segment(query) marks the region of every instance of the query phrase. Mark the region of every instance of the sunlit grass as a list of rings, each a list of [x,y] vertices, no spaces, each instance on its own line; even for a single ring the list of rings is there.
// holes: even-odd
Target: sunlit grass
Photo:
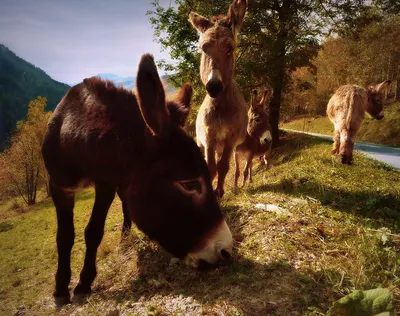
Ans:
[[[59,313],[64,315],[75,314],[114,315],[125,313],[129,315],[175,315],[182,313],[213,315],[323,315],[335,300],[355,289],[369,289],[381,286],[390,288],[394,294],[395,304],[399,307],[400,221],[400,173],[385,165],[369,159],[357,153],[354,166],[344,166],[329,154],[331,143],[297,135],[287,137],[279,148],[273,152],[268,169],[254,161],[254,182],[238,192],[233,192],[232,170],[228,176],[225,195],[221,205],[235,239],[235,252],[232,264],[217,269],[200,273],[175,260],[135,229],[125,244],[119,244],[122,219],[120,200],[115,200],[107,220],[106,233],[98,253],[98,276],[94,283],[94,293],[85,305],[64,307]],[[19,309],[29,314],[50,314],[55,312],[51,295],[53,290],[56,261],[54,209],[50,200],[45,200],[22,214],[17,213],[1,222],[0,293],[2,314],[10,314]],[[87,190],[79,194],[75,208],[76,242],[73,252],[73,276],[71,288],[77,284],[84,254],[83,231],[93,203],[93,190]],[[259,203],[279,206],[284,211],[280,214],[256,208]]]

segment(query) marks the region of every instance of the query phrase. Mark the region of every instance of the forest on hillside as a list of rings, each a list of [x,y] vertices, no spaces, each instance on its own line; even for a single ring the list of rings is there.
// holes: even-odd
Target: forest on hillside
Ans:
[[[45,97],[48,101],[48,106],[45,110],[53,110],[58,103],[69,88],[67,84],[61,83],[54,80],[50,77],[42,70],[29,63],[17,56],[5,46],[0,43],[0,151],[2,151],[15,130],[17,121],[25,119],[28,109],[29,102],[40,96]]]
[[[329,98],[338,86],[350,83],[365,86],[390,78],[393,82],[390,97],[400,96],[400,86],[397,82],[400,72],[400,2],[393,0],[352,1],[346,0],[324,1],[305,0],[301,1],[251,0],[248,5],[248,11],[238,38],[239,42],[235,54],[236,65],[235,78],[248,100],[252,89],[272,88],[273,94],[270,104],[270,123],[276,135],[279,121],[297,114],[324,114]],[[187,20],[189,12],[194,11],[207,17],[226,12],[229,1],[219,0],[175,0],[177,8],[164,8],[158,1],[153,1],[153,8],[148,14],[154,29],[155,38],[170,54],[176,64],[172,65],[163,60],[158,64],[166,70],[174,72],[170,79],[177,87],[184,82],[189,81],[195,86],[195,99],[199,105],[206,94],[199,77],[200,51],[198,45],[198,35]],[[189,131],[193,126],[197,111],[192,111]]]

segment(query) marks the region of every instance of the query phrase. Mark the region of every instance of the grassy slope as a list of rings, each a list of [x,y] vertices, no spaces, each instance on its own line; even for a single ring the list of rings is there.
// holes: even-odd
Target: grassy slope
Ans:
[[[378,143],[396,147],[400,147],[400,102],[385,106],[385,116],[383,120],[379,121],[373,119],[367,115],[363,122],[360,130],[358,134],[357,139],[369,142]],[[305,117],[303,118],[295,119],[287,123],[280,124],[282,128],[286,128],[310,132],[332,135],[333,133],[333,125],[327,117],[312,118],[310,117]]]
[[[355,289],[368,289],[380,286],[392,289],[399,308],[400,262],[400,173],[356,153],[354,166],[343,166],[329,154],[331,143],[298,135],[288,137],[280,148],[273,153],[268,170],[255,163],[254,183],[236,193],[232,192],[232,178],[228,179],[227,190],[222,206],[236,241],[233,264],[217,269],[200,273],[171,258],[136,230],[127,244],[119,245],[119,238],[122,215],[120,202],[115,200],[107,220],[105,237],[100,247],[98,263],[99,274],[94,284],[94,293],[87,304],[67,306],[60,311],[61,315],[77,314],[114,315],[118,313],[129,315],[175,315],[180,312],[213,315],[323,315],[333,301]],[[0,217],[0,314],[7,315],[19,310],[30,315],[51,314],[55,312],[51,296],[56,262],[54,210],[49,200],[32,208],[26,213]],[[76,242],[73,252],[73,275],[72,286],[76,285],[83,258],[83,229],[90,213],[93,191],[88,190],[81,193],[76,204]],[[276,214],[255,208],[256,203],[270,203],[285,208],[290,214]],[[0,213],[9,212],[3,208]]]

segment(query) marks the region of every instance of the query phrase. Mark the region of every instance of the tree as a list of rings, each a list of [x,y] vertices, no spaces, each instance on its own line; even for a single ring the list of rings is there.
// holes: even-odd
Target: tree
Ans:
[[[342,36],[356,40],[364,29],[365,25],[382,21],[384,17],[398,11],[397,4],[394,8],[390,6],[391,0],[275,0],[251,0],[249,4],[248,12],[240,34],[238,48],[236,52],[236,65],[235,76],[246,97],[252,89],[267,87],[273,89],[273,96],[270,105],[270,123],[272,128],[274,144],[279,140],[278,125],[280,118],[280,112],[285,90],[293,85],[291,74],[301,67],[310,67],[313,59],[317,55],[320,43],[325,36]],[[178,86],[185,81],[190,81],[195,89],[195,101],[200,102],[204,96],[204,90],[199,79],[199,51],[197,47],[198,36],[187,21],[190,10],[208,17],[226,12],[230,2],[229,0],[175,0],[176,8],[163,8],[156,0],[152,2],[154,9],[148,13],[155,32],[155,39],[167,50],[174,61],[173,65],[161,60],[160,66],[169,71],[174,71],[171,77],[172,83]]]
[[[26,123],[20,120],[17,124],[17,131],[15,135],[11,140],[11,145],[1,156],[0,163],[2,167],[2,181],[5,181],[4,185],[8,185],[10,191],[15,195],[22,197],[27,205],[35,204],[38,187],[41,183],[45,183],[48,193],[47,183],[48,177],[44,165],[41,153],[41,144],[47,128],[47,122],[52,112],[45,112],[44,109],[47,103],[47,99],[43,97],[38,97],[29,103]]]

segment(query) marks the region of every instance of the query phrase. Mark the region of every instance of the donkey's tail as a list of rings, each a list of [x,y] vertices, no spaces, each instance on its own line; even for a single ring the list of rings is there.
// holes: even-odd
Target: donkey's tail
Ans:
[[[353,93],[349,94],[347,102],[348,102],[348,108],[347,115],[345,119],[345,126],[348,132],[349,131],[350,131],[352,123],[353,118],[353,114],[355,106],[357,95],[353,90]]]

